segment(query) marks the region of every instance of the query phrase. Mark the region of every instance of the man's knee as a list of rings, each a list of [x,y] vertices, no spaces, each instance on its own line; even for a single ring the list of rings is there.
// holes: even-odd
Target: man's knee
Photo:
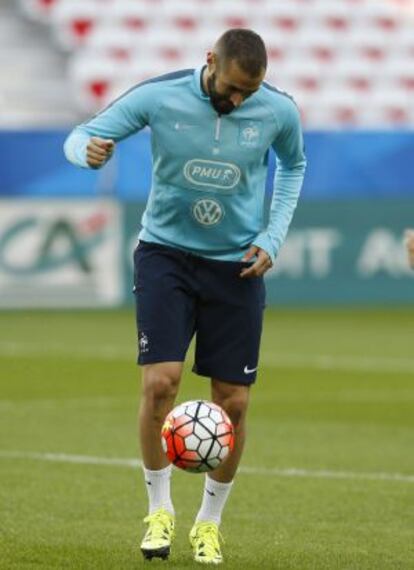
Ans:
[[[180,380],[181,372],[179,367],[166,364],[157,364],[153,365],[148,365],[144,367],[143,376],[143,396],[151,400],[155,405],[175,398],[177,394]]]
[[[227,385],[223,390],[217,383],[214,389],[213,388],[214,401],[224,409],[229,416],[233,424],[236,431],[243,428],[244,426],[249,400],[249,389],[246,387],[236,386],[232,388]]]
[[[247,409],[247,403],[245,399],[238,397],[229,398],[224,401],[222,406],[229,416],[231,420],[236,431],[240,429],[244,426]]]

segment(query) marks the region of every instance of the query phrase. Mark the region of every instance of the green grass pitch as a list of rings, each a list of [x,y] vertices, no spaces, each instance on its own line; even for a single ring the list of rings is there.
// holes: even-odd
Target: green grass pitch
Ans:
[[[405,570],[414,569],[414,368],[413,335],[414,309],[267,310],[259,379],[252,392],[247,449],[223,519],[225,568],[243,570]],[[194,568],[187,536],[200,502],[203,477],[175,471],[173,478],[173,497],[177,514],[177,535],[169,562],[143,563],[139,549],[147,503],[140,469],[125,461],[104,463],[107,458],[126,460],[137,457],[136,426],[139,380],[135,363],[135,329],[133,311],[88,312],[2,312],[0,323],[0,568],[10,570],[40,569],[77,569]],[[208,380],[194,376],[188,362],[179,399],[208,398]]]

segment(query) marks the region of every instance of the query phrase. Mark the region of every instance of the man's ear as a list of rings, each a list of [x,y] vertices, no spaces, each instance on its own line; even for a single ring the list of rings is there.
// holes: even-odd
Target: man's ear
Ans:
[[[207,56],[206,60],[208,67],[208,69],[210,73],[214,73],[216,70],[216,55],[213,51],[209,51],[208,53],[207,51]]]

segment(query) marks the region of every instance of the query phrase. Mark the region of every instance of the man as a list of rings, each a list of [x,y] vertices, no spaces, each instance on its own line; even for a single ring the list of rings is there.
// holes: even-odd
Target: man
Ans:
[[[408,257],[409,264],[412,269],[414,269],[414,229],[407,229],[405,232],[405,244],[407,249]]]
[[[136,86],[91,120],[75,129],[65,144],[66,157],[75,164],[98,169],[109,160],[117,142],[148,125],[152,130],[153,182],[134,256],[139,354],[138,362],[142,367],[142,392],[139,417],[140,438],[149,503],[148,528],[140,548],[146,558],[168,556],[174,532],[174,511],[170,495],[171,468],[161,447],[160,432],[165,415],[173,406],[178,390],[186,352],[192,337],[196,333],[195,373],[211,378],[211,398],[227,411],[235,426],[235,447],[229,459],[206,477],[202,505],[189,535],[196,562],[216,563],[222,562],[218,526],[242,454],[245,437],[245,421],[251,385],[256,377],[264,300],[263,274],[271,267],[285,238],[298,198],[305,170],[305,158],[298,110],[290,97],[263,82],[267,64],[266,49],[260,36],[247,29],[232,29],[223,34],[207,57],[207,64],[200,69],[180,71],[155,78]],[[264,223],[263,211],[269,147],[276,151],[278,165],[268,225]]]

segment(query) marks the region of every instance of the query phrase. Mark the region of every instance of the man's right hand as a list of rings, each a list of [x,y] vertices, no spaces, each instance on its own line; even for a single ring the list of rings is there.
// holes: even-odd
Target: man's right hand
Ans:
[[[111,157],[114,151],[115,146],[115,142],[111,139],[104,139],[97,137],[91,137],[88,144],[86,149],[87,153],[87,164],[92,168],[99,168],[103,166]]]

